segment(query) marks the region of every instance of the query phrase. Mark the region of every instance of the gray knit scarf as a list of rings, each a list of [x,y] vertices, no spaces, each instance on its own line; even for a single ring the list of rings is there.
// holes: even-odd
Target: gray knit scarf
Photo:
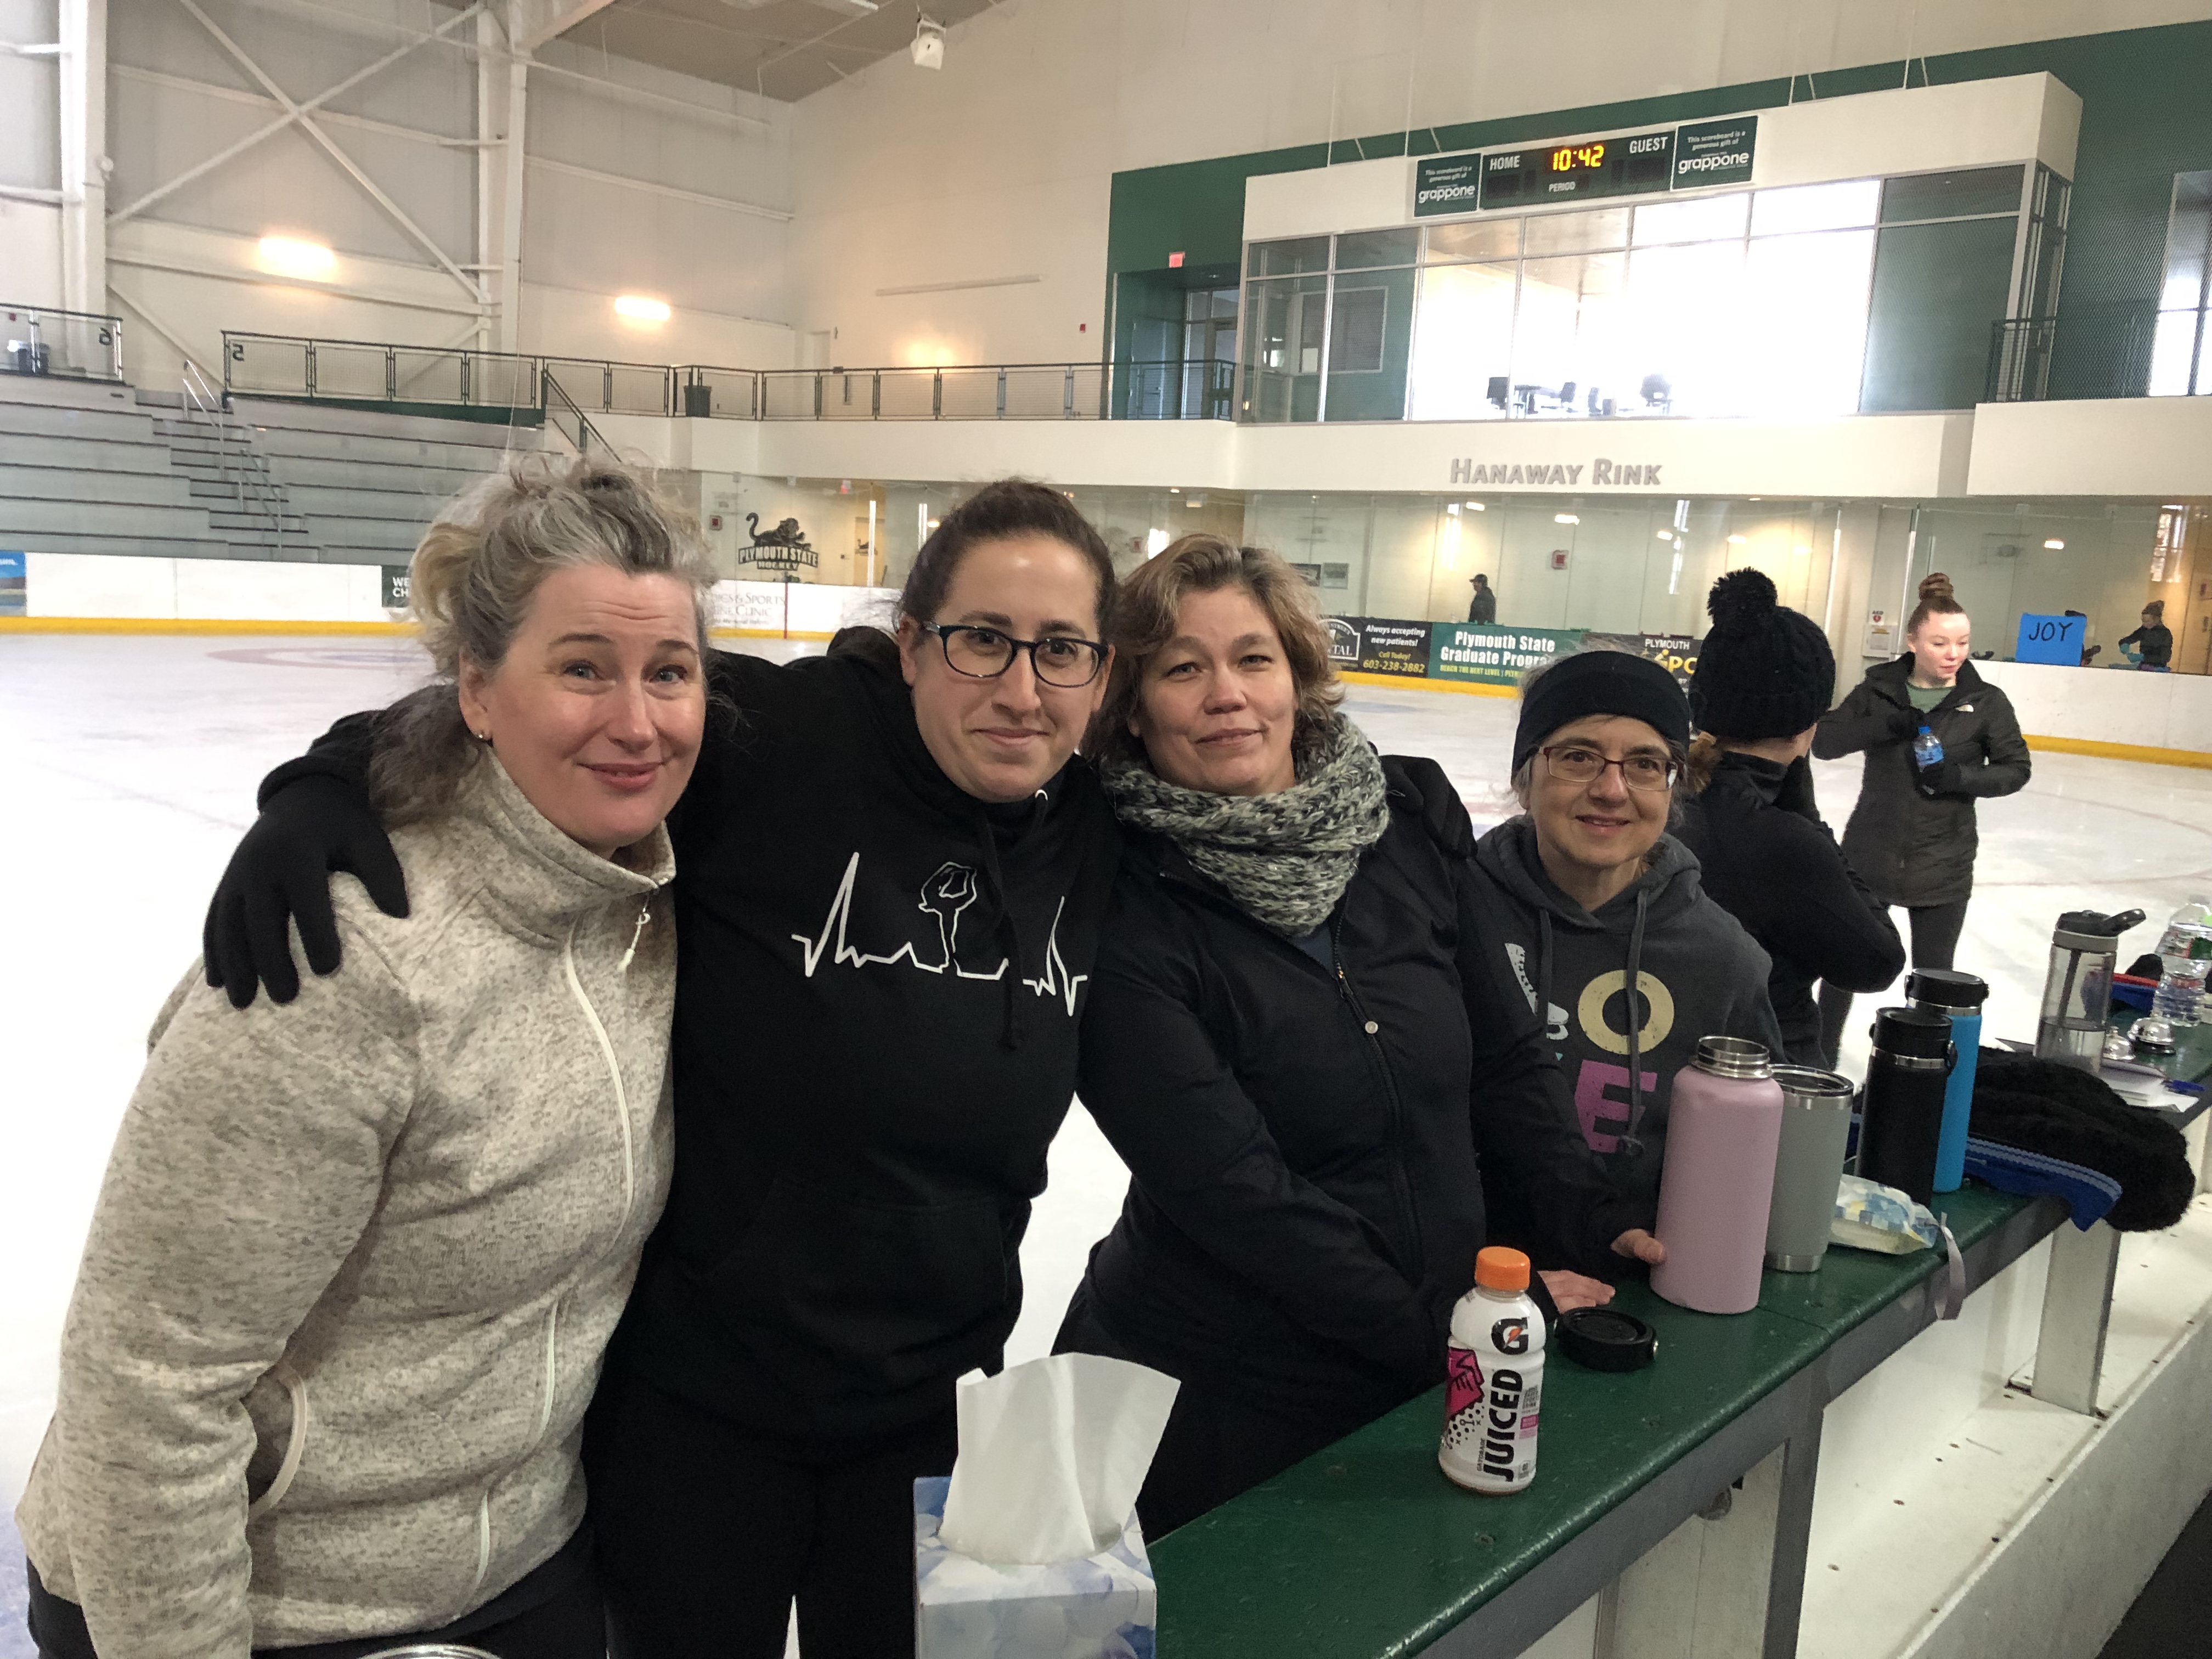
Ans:
[[[1352,722],[1337,713],[1328,727],[1298,742],[1297,784],[1279,793],[1254,797],[1215,794],[1170,784],[1144,765],[1125,763],[1103,771],[1103,784],[1118,818],[1133,828],[1162,834],[1180,848],[1198,870],[1221,884],[1244,910],[1286,939],[1304,938],[1327,921],[1355,872],[1361,852],[1382,837],[1389,820],[1385,781],[1379,759]]]

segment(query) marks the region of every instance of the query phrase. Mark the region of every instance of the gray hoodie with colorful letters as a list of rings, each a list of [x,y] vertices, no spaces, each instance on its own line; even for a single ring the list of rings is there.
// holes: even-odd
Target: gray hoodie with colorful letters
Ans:
[[[1784,1050],[1766,990],[1771,960],[1736,920],[1703,892],[1696,857],[1670,835],[1660,838],[1641,877],[1593,915],[1556,887],[1540,864],[1534,825],[1524,815],[1498,825],[1476,845],[1486,946],[1502,951],[1531,1007],[1541,1009],[1585,1135],[1626,1195],[1656,1201],[1673,1079],[1693,1059],[1699,1037],[1718,1034],[1761,1042],[1778,1060]],[[1641,1018],[1627,1018],[1632,976]]]

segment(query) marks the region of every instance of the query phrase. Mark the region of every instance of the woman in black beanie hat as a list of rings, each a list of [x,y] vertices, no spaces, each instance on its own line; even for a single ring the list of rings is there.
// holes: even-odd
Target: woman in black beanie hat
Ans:
[[[1732,1036],[1781,1049],[1767,991],[1770,961],[1738,922],[1702,891],[1698,859],[1668,830],[1691,732],[1688,708],[1674,676],[1657,663],[1620,651],[1594,650],[1565,655],[1525,678],[1512,754],[1512,786],[1524,811],[1494,828],[1479,842],[1459,933],[1480,939],[1544,1021],[1547,1042],[1563,1069],[1583,1136],[1625,1197],[1656,1202],[1674,1079],[1705,1036]],[[1535,1231],[1518,1182],[1492,1182],[1486,1158],[1486,1196],[1492,1240],[1517,1243]]]
[[[1706,606],[1714,623],[1699,650],[1690,695],[1692,718],[1700,732],[1688,756],[1685,804],[1675,834],[1698,856],[1707,894],[1737,918],[1772,959],[1768,988],[1790,1060],[1809,1066],[1828,1065],[1813,985],[1820,981],[1855,993],[1885,989],[1905,967],[1904,946],[1886,909],[1860,882],[1817,811],[1808,757],[1814,731],[1832,696],[1835,670],[1829,642],[1808,617],[1779,605],[1772,580],[1754,568],[1725,574],[1712,586]]]

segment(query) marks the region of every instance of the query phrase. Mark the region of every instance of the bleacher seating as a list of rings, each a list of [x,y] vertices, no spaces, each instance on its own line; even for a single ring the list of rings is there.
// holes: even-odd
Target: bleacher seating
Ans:
[[[384,564],[404,562],[430,517],[455,492],[496,465],[507,448],[538,448],[541,429],[376,412],[278,400],[239,398],[227,416],[213,416],[181,395],[50,376],[0,374],[0,550]]]

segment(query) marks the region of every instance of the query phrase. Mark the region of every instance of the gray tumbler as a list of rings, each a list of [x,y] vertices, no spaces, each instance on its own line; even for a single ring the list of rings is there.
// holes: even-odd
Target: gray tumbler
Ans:
[[[1809,1273],[1818,1269],[1829,1243],[1831,1224],[1848,1144],[1855,1085],[1838,1073],[1795,1066],[1777,1066],[1772,1075],[1784,1093],[1782,1127],[1765,1243],[1765,1267],[1781,1272]]]

